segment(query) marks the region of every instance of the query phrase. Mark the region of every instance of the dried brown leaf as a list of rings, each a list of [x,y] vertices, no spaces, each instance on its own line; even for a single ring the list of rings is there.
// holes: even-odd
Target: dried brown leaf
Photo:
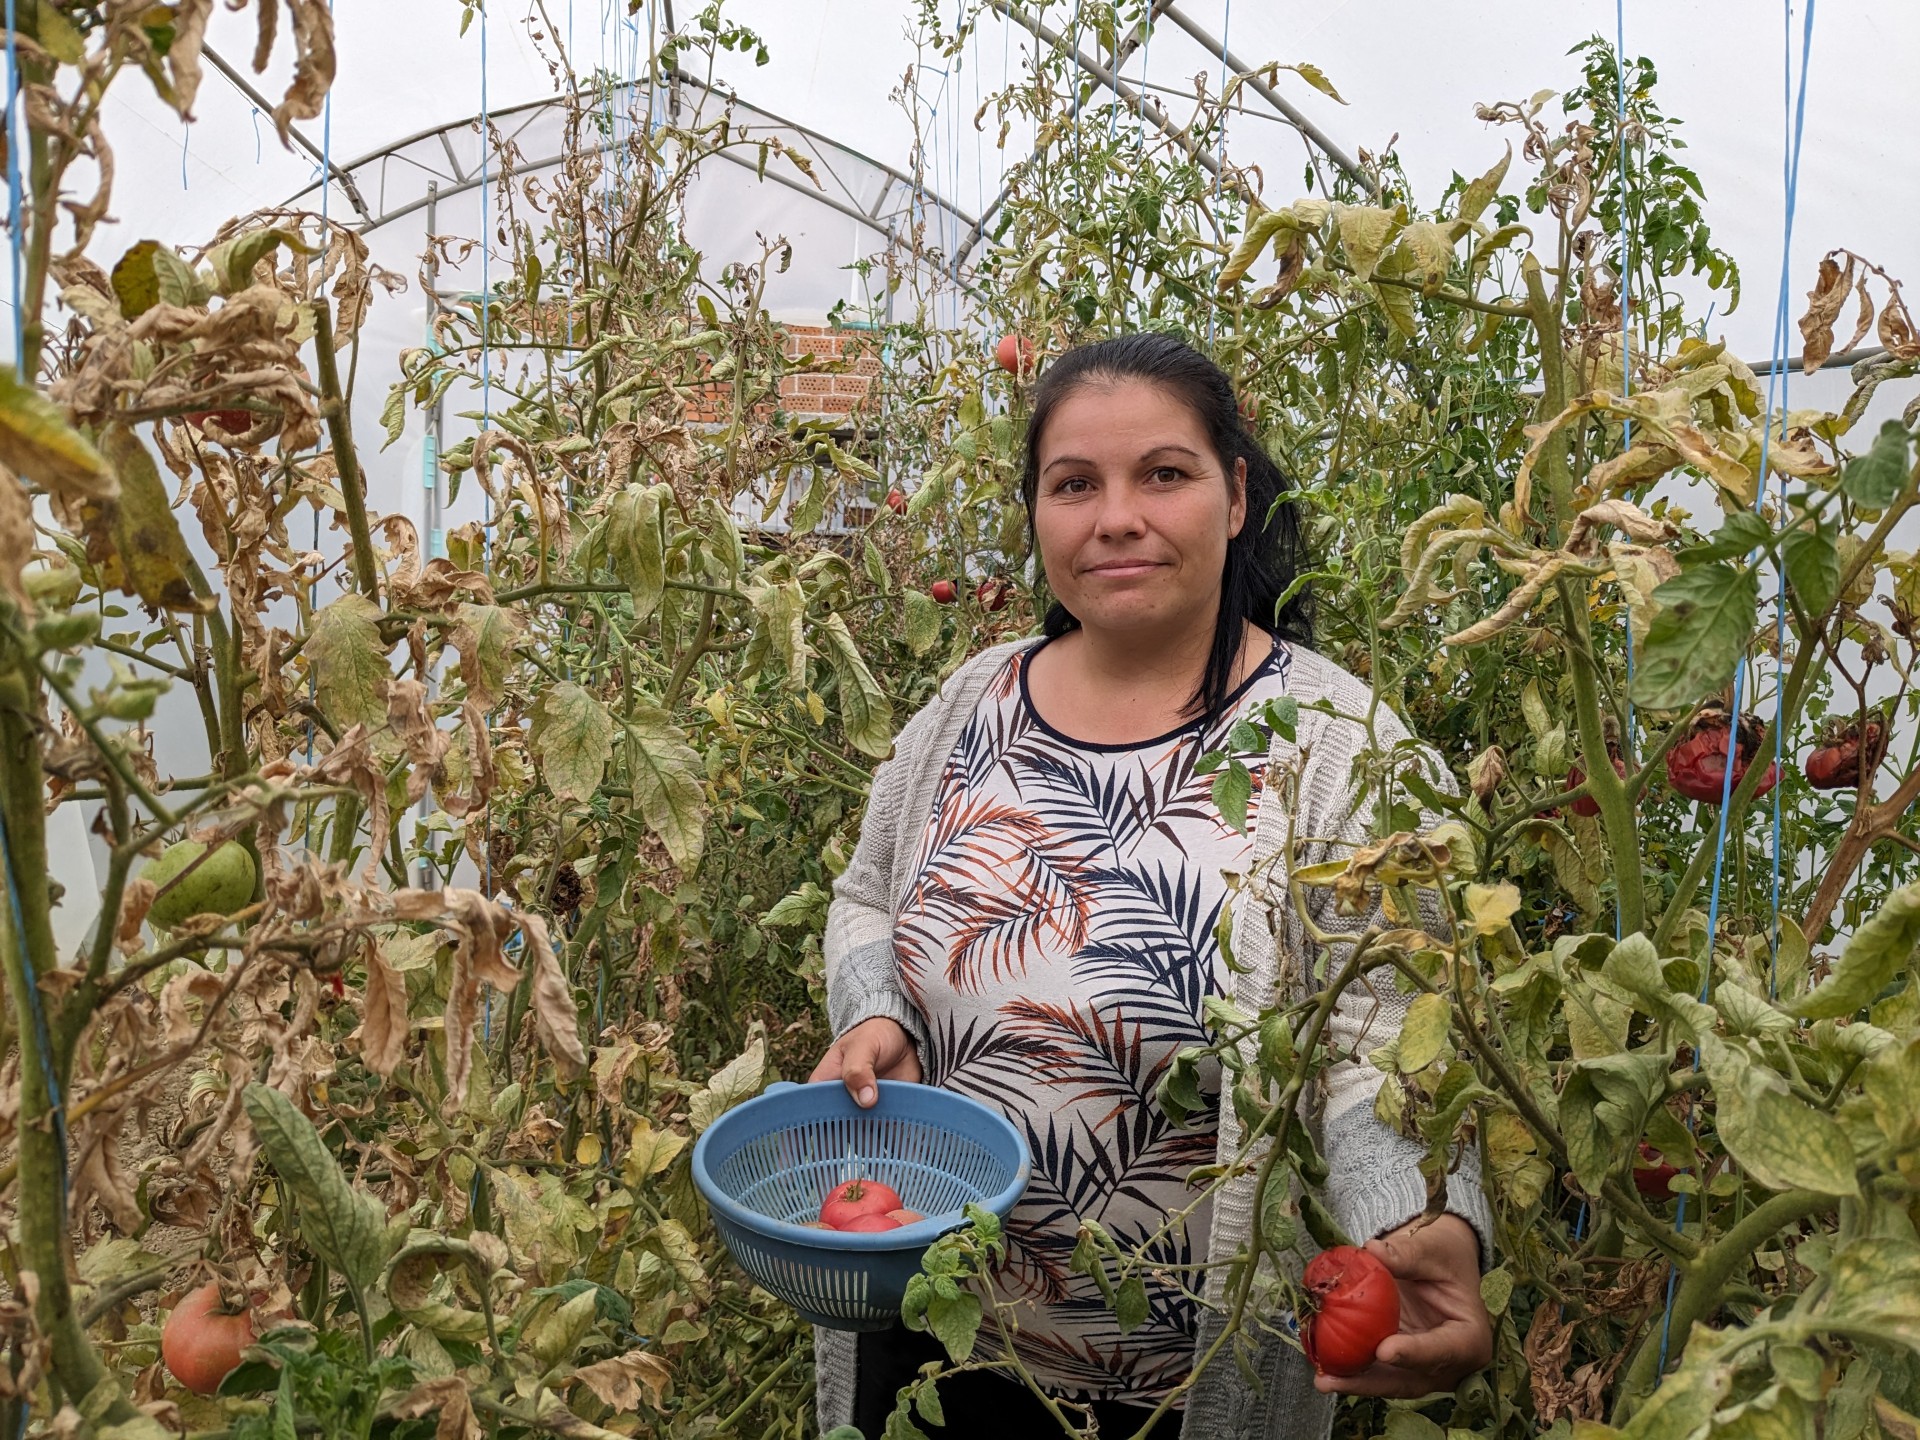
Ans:
[[[336,63],[332,17],[326,0],[287,0],[295,51],[295,73],[283,99],[272,114],[283,144],[289,144],[289,126],[294,121],[318,118],[325,95],[333,82]]]
[[[665,1361],[651,1352],[637,1350],[580,1368],[573,1377],[586,1385],[603,1403],[622,1413],[631,1413],[638,1407],[643,1385],[655,1410],[662,1406],[671,1389],[671,1372]]]
[[[579,1016],[570,985],[554,951],[546,924],[539,915],[524,911],[518,913],[519,926],[532,954],[532,1003],[536,1034],[563,1074],[572,1077],[584,1071],[588,1060],[579,1035]]]
[[[387,963],[377,943],[369,937],[364,950],[367,975],[364,1018],[361,1035],[362,1056],[367,1067],[383,1079],[390,1077],[405,1055],[409,1029],[408,998],[404,976]]]
[[[1843,306],[1853,290],[1857,266],[1855,257],[1848,253],[1844,271],[1830,253],[1821,260],[1815,286],[1808,292],[1809,308],[1798,324],[1803,337],[1803,369],[1806,374],[1815,373],[1832,352],[1833,326]]]
[[[482,1429],[473,1413],[466,1383],[458,1375],[422,1381],[392,1404],[391,1413],[397,1419],[411,1419],[438,1412],[435,1440],[480,1440]]]

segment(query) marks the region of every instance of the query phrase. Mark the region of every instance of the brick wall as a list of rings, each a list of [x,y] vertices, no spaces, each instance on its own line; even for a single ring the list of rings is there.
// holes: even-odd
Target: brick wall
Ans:
[[[790,414],[805,417],[851,417],[862,410],[881,367],[876,348],[867,332],[837,329],[826,324],[785,324],[784,352],[789,361],[797,362],[810,354],[818,364],[833,367],[826,373],[813,372],[790,374],[782,378],[779,391],[779,406]],[[730,417],[731,391],[724,382],[698,387],[688,405],[687,420],[694,424],[721,424]]]

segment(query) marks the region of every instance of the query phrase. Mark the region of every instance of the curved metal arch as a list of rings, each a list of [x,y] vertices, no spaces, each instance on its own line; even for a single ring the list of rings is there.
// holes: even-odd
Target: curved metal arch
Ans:
[[[941,209],[967,230],[976,224],[975,218],[920,180],[831,137],[682,72],[669,72],[659,84],[677,113],[679,92],[690,89],[728,104],[744,115],[745,128],[776,134],[803,152],[841,193],[810,185],[769,167],[760,178],[792,190],[891,239],[898,238],[895,219],[926,208]],[[430,187],[441,201],[479,187],[480,174],[461,164],[449,137],[477,126],[478,114],[417,132],[343,164],[330,164],[327,172],[290,196],[285,204],[292,209],[329,182],[340,186],[361,219],[356,229],[364,235],[428,206]],[[489,121],[512,141],[564,102],[557,95],[493,111]],[[877,196],[865,204],[833,162],[837,155],[885,178]],[[522,161],[522,171],[547,170],[563,162],[573,150]],[[612,94],[629,102],[650,83],[638,79],[613,88]],[[395,167],[418,178],[397,197],[392,194]],[[608,136],[591,147],[602,155],[624,142]],[[745,169],[758,170],[752,162],[727,151],[720,157]]]

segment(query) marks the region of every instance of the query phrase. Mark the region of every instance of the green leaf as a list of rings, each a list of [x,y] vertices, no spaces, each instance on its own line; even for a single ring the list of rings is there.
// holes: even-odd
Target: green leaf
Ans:
[[[306,245],[297,233],[276,228],[249,231],[209,252],[207,258],[213,269],[223,293],[233,293],[253,285],[255,266],[282,245],[301,254],[312,255],[318,251]]]
[[[649,827],[662,839],[671,857],[684,873],[696,869],[703,849],[706,814],[706,798],[700,758],[665,711],[649,705],[637,705],[623,725],[624,746],[633,794]]]
[[[310,1120],[278,1091],[257,1082],[248,1084],[242,1100],[267,1158],[296,1205],[301,1238],[317,1257],[349,1280],[359,1294],[367,1292],[380,1275],[391,1249],[384,1207],[371,1193],[350,1184]]]
[[[1571,1167],[1589,1193],[1598,1192],[1624,1145],[1638,1137],[1648,1110],[1664,1092],[1668,1060],[1664,1051],[1649,1049],[1595,1057],[1577,1063],[1562,1093],[1558,1109]]]
[[[969,1291],[963,1291],[955,1297],[934,1296],[929,1302],[926,1313],[928,1327],[946,1350],[954,1363],[964,1363],[971,1358],[983,1314],[980,1299]]]
[[[1402,1073],[1413,1074],[1432,1064],[1446,1047],[1451,1019],[1451,1006],[1445,994],[1421,993],[1410,1002],[1398,1036],[1397,1054],[1398,1066]]]
[[[316,694],[329,716],[343,729],[357,723],[375,732],[387,725],[386,688],[392,677],[376,624],[381,612],[374,602],[357,592],[349,592],[314,613],[305,651],[314,669]]]
[[[1812,530],[1796,528],[1783,535],[1781,550],[1787,579],[1802,608],[1809,616],[1818,617],[1824,613],[1840,592],[1841,570],[1838,552],[1831,532],[1825,526]]]
[[[552,794],[562,802],[584,802],[597,791],[612,753],[613,721],[605,706],[591,693],[573,682],[561,682],[541,697],[534,709],[527,743]]]
[[[1629,1440],[1698,1440],[1731,1384],[1743,1332],[1738,1326],[1717,1332],[1696,1324],[1686,1342],[1686,1351],[1679,1369],[1663,1380],[1632,1417],[1622,1433]]]
[[[1719,1137],[1730,1155],[1759,1183],[1775,1190],[1804,1189],[1839,1197],[1859,1194],[1852,1148],[1838,1123],[1790,1094],[1781,1078],[1759,1065],[1739,1064],[1730,1075],[1724,1071],[1714,1074]]]
[[[1920,881],[1894,891],[1872,917],[1856,930],[1831,973],[1810,992],[1790,1007],[1795,1014],[1814,1019],[1847,1017],[1871,1003],[1896,973],[1911,962],[1916,945],[1920,945]]]
[[[1705,544],[1688,548],[1684,553],[1689,560],[1742,560],[1757,548],[1765,546],[1773,533],[1765,521],[1751,511],[1739,510],[1730,515]]]
[[[160,302],[185,308],[205,306],[212,295],[211,289],[193,269],[173,249],[157,245],[151,256]]]
[[[842,616],[833,612],[819,628],[826,641],[826,655],[836,675],[840,715],[848,741],[863,754],[882,759],[893,749],[894,716],[889,699],[871,674]]]
[[[1715,1414],[1708,1434],[1709,1440],[1810,1440],[1814,1433],[1813,1415],[1807,1401],[1792,1388],[1778,1384],[1768,1386],[1755,1396]]]
[[[1654,590],[1653,599],[1662,607],[1651,623],[1635,676],[1634,700],[1651,709],[1682,709],[1726,685],[1751,638],[1757,607],[1757,583],[1753,574],[1720,561],[1690,568]]]
[[[1127,1277],[1117,1289],[1114,1304],[1114,1312],[1119,1329],[1123,1335],[1130,1333],[1146,1321],[1149,1313],[1149,1302],[1144,1283],[1140,1277],[1136,1275]]]
[[[1901,493],[1908,481],[1908,451],[1910,436],[1905,426],[1898,420],[1885,420],[1867,453],[1848,462],[1843,473],[1842,490],[1860,506],[1876,510],[1884,509]]]
[[[13,366],[0,366],[0,462],[26,480],[57,494],[98,499],[112,499],[118,488],[113,470],[95,447],[70,425],[61,410],[35,388],[22,385]]]
[[[1214,779],[1211,789],[1213,803],[1226,823],[1243,835],[1247,832],[1249,807],[1252,795],[1252,778],[1247,766],[1236,757]]]

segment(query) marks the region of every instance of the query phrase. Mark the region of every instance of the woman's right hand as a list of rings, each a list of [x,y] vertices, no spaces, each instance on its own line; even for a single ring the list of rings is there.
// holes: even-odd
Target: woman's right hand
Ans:
[[[809,1076],[811,1082],[841,1079],[857,1105],[868,1109],[878,1101],[876,1079],[921,1082],[923,1072],[912,1035],[896,1021],[878,1015],[853,1026],[832,1045]]]

